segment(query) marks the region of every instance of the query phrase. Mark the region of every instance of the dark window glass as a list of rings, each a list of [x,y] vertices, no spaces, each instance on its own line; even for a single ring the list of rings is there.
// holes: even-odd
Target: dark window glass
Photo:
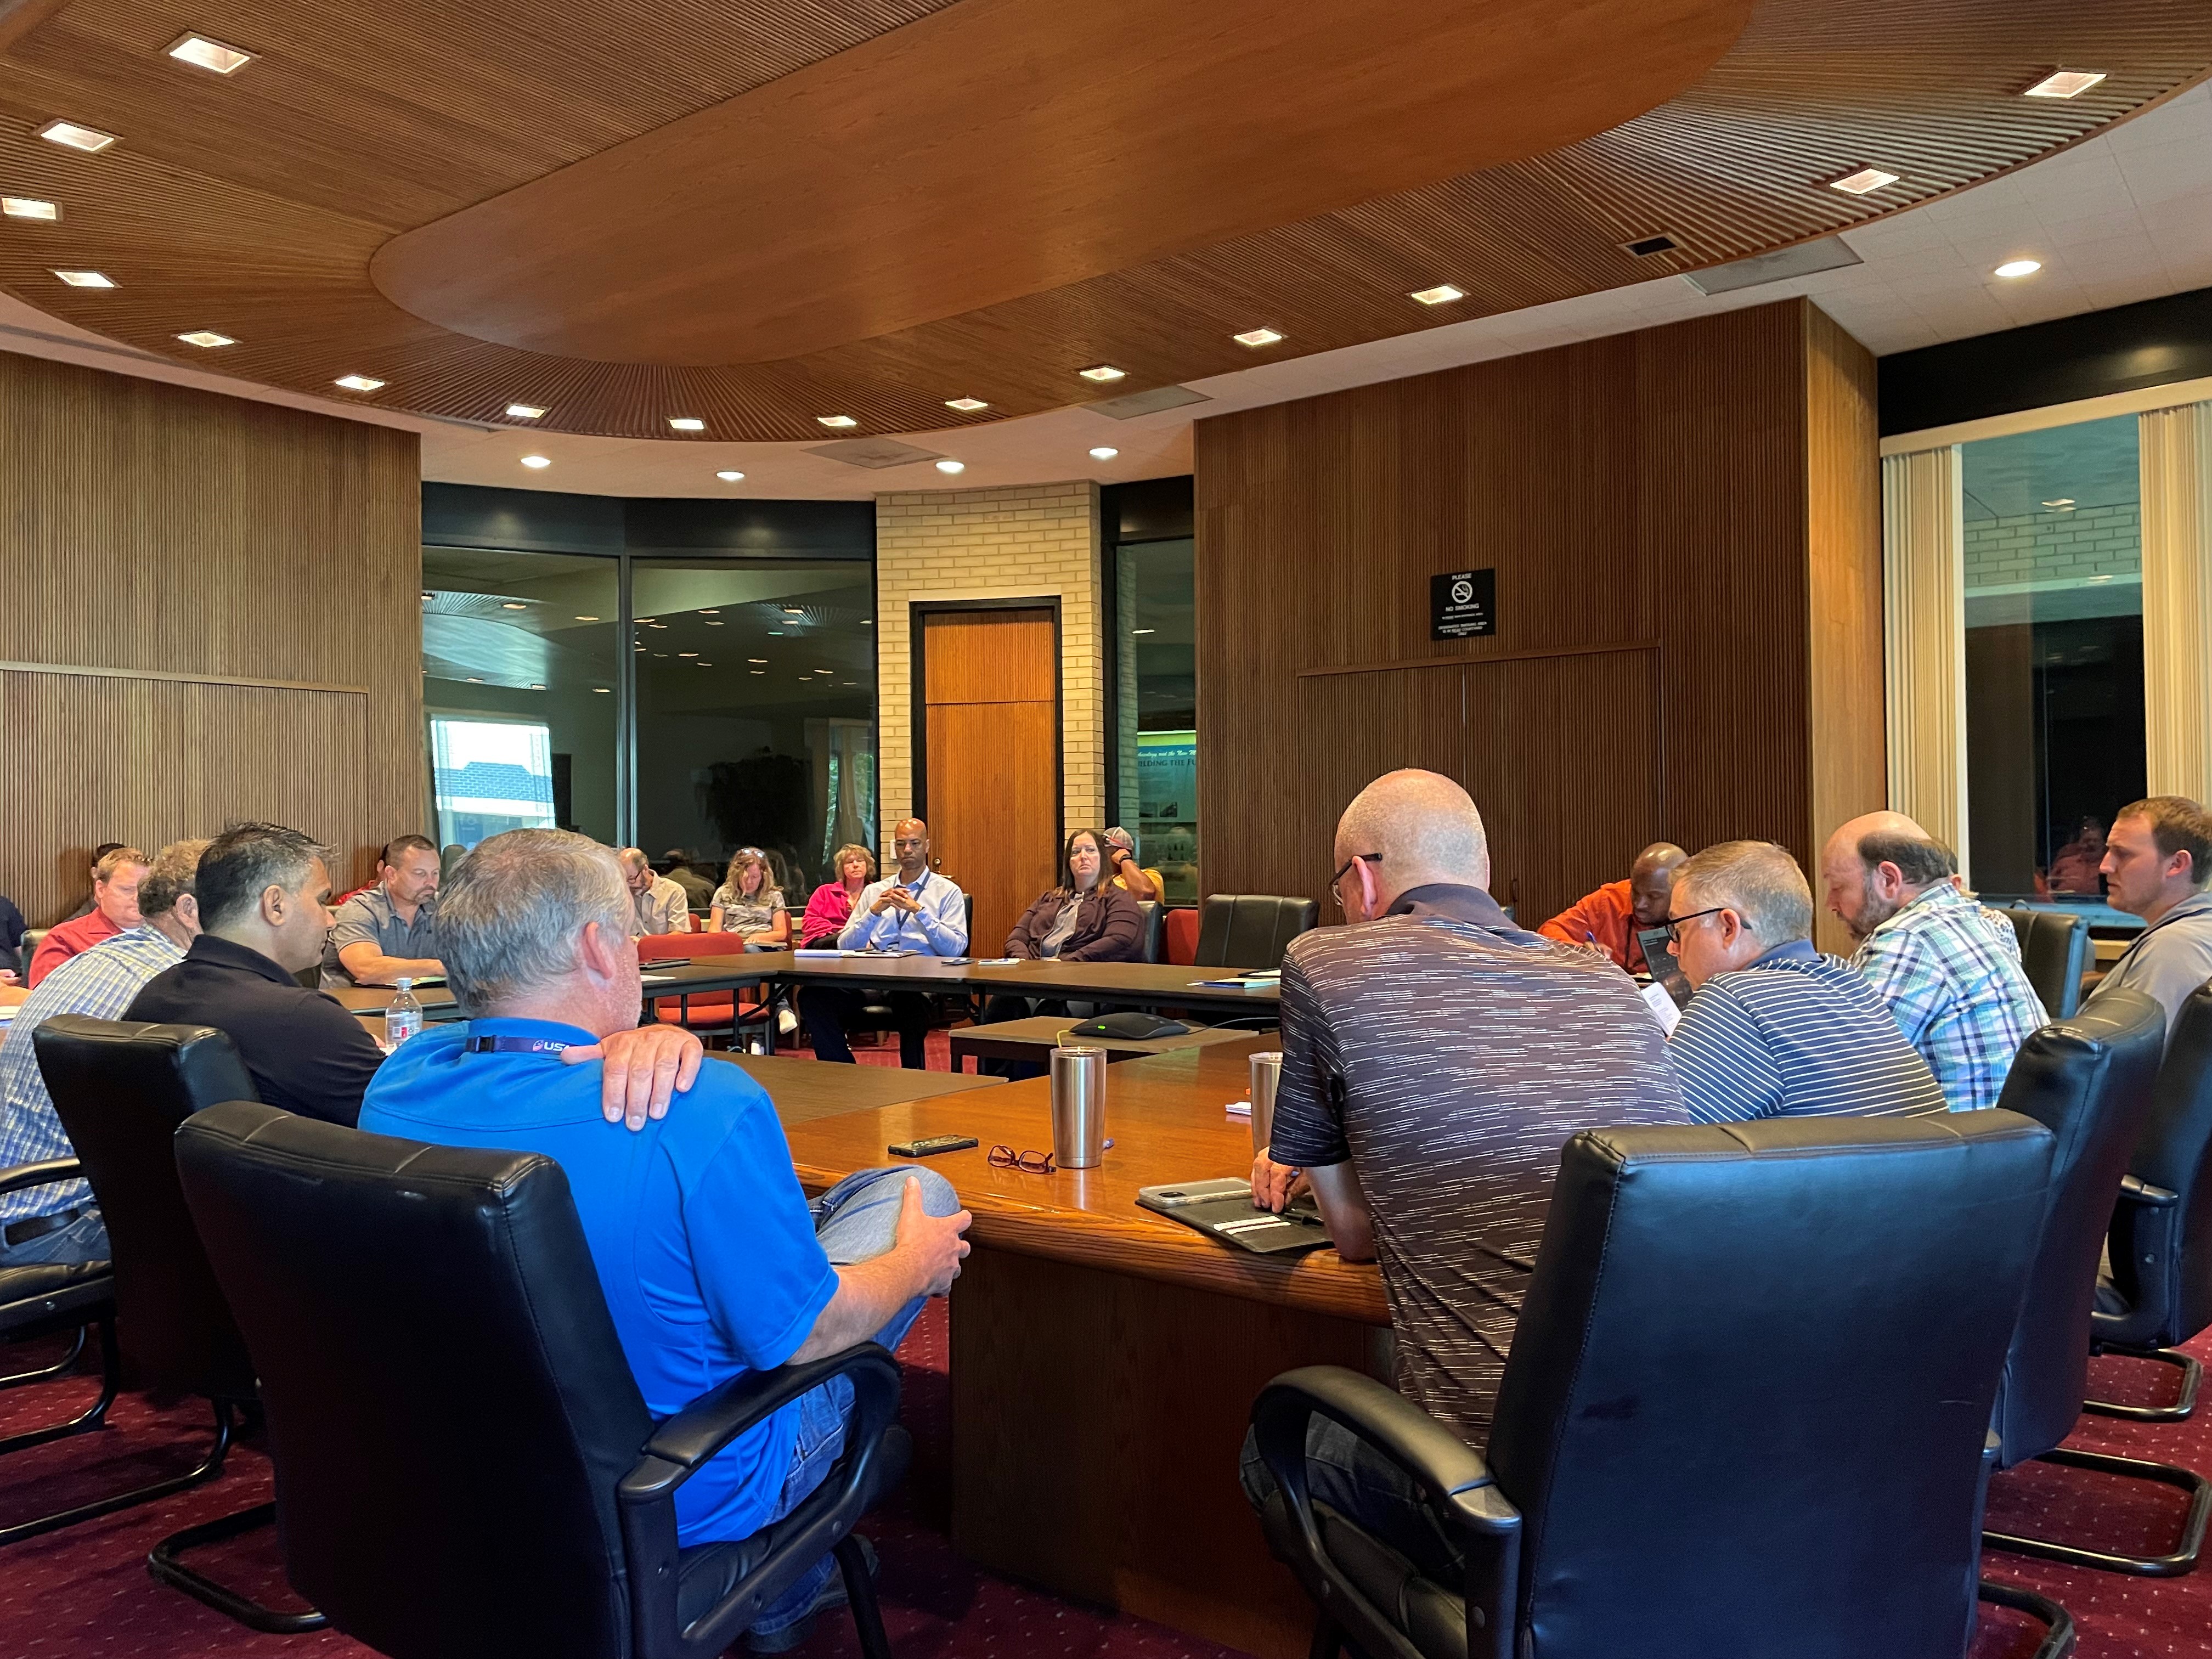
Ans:
[[[1117,683],[1119,800],[1121,817],[1136,838],[1140,864],[1159,871],[1167,902],[1194,904],[1199,896],[1199,835],[1195,708],[1194,544],[1186,538],[1121,545],[1116,551]]]

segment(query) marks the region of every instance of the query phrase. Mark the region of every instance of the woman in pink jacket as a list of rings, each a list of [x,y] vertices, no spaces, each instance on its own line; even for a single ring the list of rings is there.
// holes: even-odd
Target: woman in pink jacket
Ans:
[[[858,844],[848,844],[838,848],[832,863],[839,879],[819,885],[810,899],[802,919],[799,942],[802,948],[835,948],[859,896],[874,877],[877,863],[868,849]]]

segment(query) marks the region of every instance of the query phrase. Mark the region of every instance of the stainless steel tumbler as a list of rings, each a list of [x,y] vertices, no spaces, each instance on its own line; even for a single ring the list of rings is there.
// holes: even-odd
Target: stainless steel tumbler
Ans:
[[[1249,1095],[1251,1104],[1250,1126],[1253,1149],[1256,1155],[1266,1151],[1269,1145],[1273,1118],[1283,1056],[1279,1051],[1261,1051],[1249,1055]]]
[[[1056,1164],[1064,1169],[1088,1169],[1102,1163],[1105,1129],[1106,1052],[1097,1046],[1065,1046],[1051,1050],[1049,1066],[1054,1154]]]

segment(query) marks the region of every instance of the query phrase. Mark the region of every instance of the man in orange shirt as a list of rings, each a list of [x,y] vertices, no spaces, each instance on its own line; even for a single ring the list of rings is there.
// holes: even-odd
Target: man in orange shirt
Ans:
[[[34,952],[27,979],[27,987],[35,988],[62,963],[123,931],[142,925],[137,900],[139,884],[149,867],[144,854],[130,847],[118,847],[100,859],[93,871],[94,881],[92,908],[87,915],[59,924],[49,931]]]
[[[1637,938],[1637,931],[1666,927],[1674,871],[1688,857],[1682,848],[1669,842],[1657,842],[1646,847],[1634,862],[1628,879],[1607,884],[1540,926],[1539,933],[1559,941],[1601,948],[1616,963],[1630,972],[1650,972]]]

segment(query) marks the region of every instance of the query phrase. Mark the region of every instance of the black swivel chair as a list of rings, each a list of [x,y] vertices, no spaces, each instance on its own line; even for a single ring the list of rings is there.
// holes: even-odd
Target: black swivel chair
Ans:
[[[2179,1397],[2172,1406],[2148,1407],[2090,1401],[2090,1412],[2144,1421],[2179,1421],[2191,1415],[2202,1382],[2202,1363],[2176,1348],[2212,1324],[2212,986],[2194,992],[2179,1008],[2114,1212],[2108,1242],[2109,1272],[2098,1284],[2091,1322],[2092,1352],[2112,1352],[2161,1362],[2181,1371]]]
[[[1164,961],[1165,906],[1158,901],[1137,901],[1143,919],[1140,937],[1142,943],[1139,960],[1149,964],[1158,964]]]
[[[823,1554],[835,1549],[868,1659],[888,1655],[871,1582],[851,1525],[903,1473],[910,1443],[893,1423],[900,1384],[896,1362],[878,1346],[738,1379],[658,1424],[649,1416],[628,1366],[561,1168],[539,1154],[439,1147],[351,1130],[241,1102],[215,1106],[180,1127],[174,1152],[185,1195],[261,1373],[289,1577],[347,1634],[396,1659],[448,1659],[455,1654],[606,1656],[608,1659],[714,1659]],[[839,1373],[851,1378],[857,1401],[844,1455],[823,1486],[785,1521],[743,1542],[678,1547],[674,1495],[682,1483],[735,1437],[803,1393]]]
[[[2034,1269],[2007,1356],[1993,1423],[2001,1470],[2029,1460],[2172,1485],[2190,1495],[2189,1509],[2176,1550],[2163,1556],[2131,1556],[1996,1532],[1984,1534],[1989,1547],[2078,1565],[2149,1577],[2177,1576],[2194,1568],[2212,1515],[2212,1481],[2177,1466],[2063,1447],[2085,1404],[2091,1314],[2104,1245],[2129,1160],[2146,1119],[2165,1034],[2164,1011],[2141,992],[2115,991],[2100,996],[2070,1020],[2054,1022],[2032,1035],[2014,1060],[1999,1105],[2045,1124],[2057,1138],[2046,1211]]]
[[[2005,911],[2017,934],[2023,969],[2051,1019],[2067,1019],[2078,1011],[2081,1000],[2081,981],[2087,971],[2092,942],[2087,920],[2082,916],[2014,905]]]
[[[1259,969],[1278,969],[1291,940],[1317,925],[1318,908],[1314,900],[1277,896],[1212,894],[1203,898],[1194,965]]]
[[[254,1370],[185,1205],[174,1168],[170,1139],[177,1124],[216,1101],[254,1097],[250,1077],[226,1036],[205,1027],[108,1021],[58,1014],[32,1033],[39,1064],[58,1114],[77,1152],[109,1231],[123,1346],[150,1390],[199,1395],[211,1401],[216,1438],[200,1466],[162,1486],[107,1502],[109,1509],[213,1477],[222,1468],[240,1412],[253,1408],[258,1393]],[[271,1609],[184,1565],[181,1552],[267,1526],[276,1520],[276,1505],[264,1504],[166,1537],[148,1558],[152,1575],[252,1628],[284,1634],[321,1628],[320,1614]]]
[[[0,1390],[56,1379],[70,1372],[83,1352],[87,1328],[97,1328],[101,1346],[102,1390],[93,1404],[71,1419],[0,1439],[0,1456],[102,1428],[120,1387],[120,1365],[114,1330],[113,1275],[108,1261],[77,1264],[25,1266],[0,1269],[0,1346],[10,1346],[59,1334],[74,1333],[74,1341],[58,1360],[0,1377]],[[164,1484],[0,1529],[2,1545],[178,1490],[177,1483]],[[0,1171],[0,1194],[30,1190],[75,1179],[82,1173],[78,1161],[72,1158],[46,1160]]]
[[[38,945],[42,942],[49,930],[45,928],[27,929],[20,940],[18,972],[21,983],[27,984],[30,967]]]
[[[1916,1119],[1803,1119],[1586,1131],[1568,1141],[1484,1454],[1381,1383],[1334,1367],[1294,1370],[1270,1383],[1253,1411],[1259,1448],[1280,1488],[1261,1515],[1267,1537],[1321,1608],[1315,1659],[1334,1659],[1345,1640],[1368,1659],[1606,1659],[1677,1653],[1701,1659],[1841,1659],[1965,1653],[1972,1625],[1990,1408],[2037,1243],[2053,1138],[2032,1121],[1993,1111]],[[1467,1565],[1463,1582],[1440,1583],[1308,1492],[1304,1449],[1314,1415],[1339,1422],[1412,1479]]]

